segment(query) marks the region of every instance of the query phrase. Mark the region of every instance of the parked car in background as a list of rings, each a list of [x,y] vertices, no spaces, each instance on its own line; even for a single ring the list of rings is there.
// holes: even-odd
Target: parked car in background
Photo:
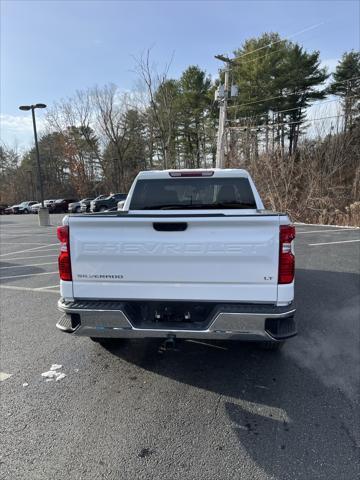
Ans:
[[[73,202],[68,204],[68,212],[71,213],[79,213],[80,211],[80,201],[76,201],[78,202]]]
[[[3,203],[0,203],[0,214],[5,214],[5,211],[8,207],[8,205]]]
[[[48,208],[51,213],[51,207],[55,202],[54,198],[49,200],[44,200],[44,206]],[[31,212],[35,214],[38,213],[40,206],[41,208],[41,203],[37,203],[31,206]]]
[[[31,206],[31,213],[35,214],[38,213],[39,208],[41,207],[41,203],[37,203]]]
[[[108,210],[117,207],[117,203],[122,200],[126,200],[127,194],[123,193],[116,193],[118,194],[113,194],[107,197],[93,200],[90,204],[90,211],[93,212],[99,212]]]
[[[90,207],[91,201],[102,199],[107,197],[109,195],[100,195],[95,198],[87,199],[82,200],[80,203],[80,212],[83,213],[90,212]]]
[[[17,206],[18,205],[14,205],[12,206],[8,206],[6,209],[5,207],[4,214],[10,215],[8,214],[13,214],[13,207]]]
[[[69,213],[80,213],[82,204],[86,202],[89,206],[90,205],[90,201],[94,199],[92,198],[85,198],[77,202],[76,202],[69,204],[68,209]]]
[[[122,200],[117,203],[117,210],[119,211],[123,210],[126,200],[126,199]]]
[[[5,210],[7,211],[4,213],[21,214],[26,214],[31,213],[31,206],[39,202],[35,201],[25,201],[18,204],[14,205]]]
[[[19,206],[18,213],[21,214],[27,214],[31,213],[31,206],[39,202],[37,201],[29,201],[27,202],[22,202]]]
[[[57,199],[51,207],[52,209],[52,213],[67,213],[69,204],[77,202],[80,200],[71,198],[72,199]]]

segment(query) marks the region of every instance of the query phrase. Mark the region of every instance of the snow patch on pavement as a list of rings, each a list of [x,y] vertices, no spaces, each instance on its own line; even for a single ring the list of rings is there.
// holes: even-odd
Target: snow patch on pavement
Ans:
[[[0,381],[4,381],[11,377],[12,375],[13,374],[9,374],[5,372],[0,372]]]
[[[44,377],[46,382],[49,382],[53,380],[57,381],[61,380],[66,377],[66,374],[59,371],[62,367],[62,365],[56,364],[52,364],[49,371],[43,372],[40,376]]]
[[[50,368],[51,371],[58,370],[62,368],[62,365],[57,364],[53,364]]]

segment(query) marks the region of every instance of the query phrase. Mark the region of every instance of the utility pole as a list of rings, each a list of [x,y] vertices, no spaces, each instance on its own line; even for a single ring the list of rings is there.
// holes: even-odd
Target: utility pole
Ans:
[[[42,208],[45,208],[44,201],[44,197],[43,184],[41,168],[40,159],[40,155],[39,150],[37,133],[35,115],[35,106],[31,107],[33,125],[34,137],[35,141],[36,155],[38,174],[40,193],[40,197]]]
[[[216,55],[215,58],[224,62],[225,63],[224,74],[224,93],[223,97],[218,99],[220,104],[219,113],[219,117],[218,136],[217,140],[216,163],[216,168],[224,168],[225,164],[225,151],[224,153],[225,145],[226,126],[227,114],[227,106],[229,95],[229,77],[230,67],[232,63],[232,60],[222,55]]]
[[[38,103],[34,105],[23,105],[18,108],[23,111],[27,111],[31,110],[32,114],[32,118],[35,144],[37,165],[38,175],[38,181],[40,190],[41,202],[41,206],[38,211],[39,225],[42,226],[49,226],[49,213],[48,209],[44,206],[44,197],[42,175],[41,171],[40,156],[38,142],[36,125],[35,114],[35,109],[40,108],[46,108],[46,105]]]

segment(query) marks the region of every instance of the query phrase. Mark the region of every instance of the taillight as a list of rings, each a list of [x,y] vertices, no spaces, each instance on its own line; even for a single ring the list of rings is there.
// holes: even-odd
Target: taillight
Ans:
[[[70,255],[69,226],[59,226],[57,229],[57,237],[61,243],[60,252],[58,260],[59,271],[60,279],[66,281],[72,281],[72,277]]]
[[[278,284],[287,284],[292,283],[294,279],[295,267],[295,259],[294,255],[292,251],[292,242],[295,237],[295,227],[292,225],[280,225],[280,238],[279,265]]]

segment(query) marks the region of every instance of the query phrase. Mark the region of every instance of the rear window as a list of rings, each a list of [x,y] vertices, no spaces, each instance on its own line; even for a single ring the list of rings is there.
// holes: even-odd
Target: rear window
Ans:
[[[250,184],[247,178],[220,178],[190,178],[150,179],[138,180],[135,186],[129,210],[187,209],[256,209],[256,205]]]

